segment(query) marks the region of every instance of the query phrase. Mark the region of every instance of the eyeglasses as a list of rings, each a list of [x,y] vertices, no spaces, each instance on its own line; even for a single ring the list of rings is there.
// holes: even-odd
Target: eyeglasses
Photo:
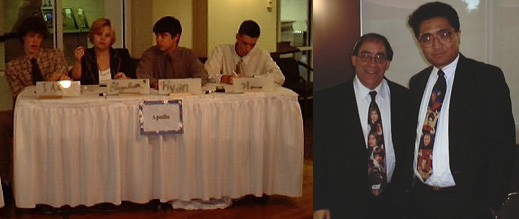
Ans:
[[[438,39],[439,42],[443,44],[446,44],[450,42],[452,37],[453,31],[446,30],[443,30],[436,32],[434,35],[429,33],[423,34],[421,34],[418,41],[419,41],[422,46],[427,48],[432,46],[435,38]]]
[[[378,65],[385,64],[385,63],[387,59],[384,55],[377,55],[373,56],[370,54],[363,53],[358,55],[359,59],[360,57],[361,62],[366,63],[370,62],[373,58],[375,61],[375,63],[380,64]]]

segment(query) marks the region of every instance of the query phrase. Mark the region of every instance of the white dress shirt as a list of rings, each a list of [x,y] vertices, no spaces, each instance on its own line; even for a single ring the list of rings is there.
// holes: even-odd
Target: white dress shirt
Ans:
[[[436,131],[433,148],[432,159],[432,166],[433,174],[424,182],[430,186],[443,187],[456,186],[450,169],[449,158],[449,115],[450,101],[455,72],[459,58],[459,53],[457,58],[451,63],[443,68],[442,71],[444,72],[447,85],[446,92],[439,116],[437,123]],[[418,126],[416,131],[417,135],[415,142],[414,162],[413,166],[416,177],[422,181],[423,180],[417,170],[417,163],[418,149],[423,126],[432,90],[438,78],[437,73],[440,69],[433,67],[426,86],[423,95],[418,118],[417,117]]]
[[[282,85],[285,79],[283,74],[280,69],[267,51],[256,46],[246,55],[244,57],[240,57],[235,50],[235,45],[221,45],[216,47],[206,62],[205,67],[209,75],[209,81],[215,83],[220,83],[221,77],[223,75],[232,75],[240,58],[243,59],[244,67],[243,74],[248,77],[270,77],[277,84]]]
[[[391,124],[391,99],[390,90],[387,81],[384,79],[373,91],[377,92],[375,99],[380,111],[382,120],[382,126],[384,138],[385,150],[386,156],[385,160],[386,164],[387,182],[391,182],[392,174],[393,174],[396,162],[392,139]],[[369,132],[368,121],[368,111],[371,100],[369,93],[371,90],[364,86],[356,76],[353,81],[355,97],[356,97],[357,107],[364,135],[364,139],[366,142],[365,146],[368,147],[367,140]],[[366,159],[366,167],[367,165],[367,157]]]

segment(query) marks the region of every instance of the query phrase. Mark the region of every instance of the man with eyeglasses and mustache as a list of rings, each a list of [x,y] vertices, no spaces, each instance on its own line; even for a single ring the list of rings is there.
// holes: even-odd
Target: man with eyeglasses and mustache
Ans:
[[[413,30],[424,56],[431,65],[412,77],[409,85],[412,96],[412,119],[418,122],[413,130],[415,137],[414,154],[411,158],[414,182],[409,193],[409,218],[426,218],[459,219],[492,218],[493,211],[501,206],[506,197],[510,180],[515,143],[515,129],[509,90],[503,73],[500,68],[464,57],[459,51],[461,33],[459,19],[456,10],[446,3],[432,2],[421,6],[409,16],[408,24]],[[435,132],[432,149],[420,146],[420,138],[427,130],[423,129],[428,113],[436,113],[438,117],[434,128]],[[431,162],[426,163],[427,167],[420,167],[430,170],[431,174],[424,175],[419,173],[419,155],[431,153]],[[437,93],[440,97],[430,98],[432,93]]]
[[[411,131],[411,123],[408,116],[410,96],[407,89],[383,77],[393,57],[393,52],[389,43],[384,36],[372,32],[361,37],[354,46],[350,57],[355,70],[355,78],[337,85],[317,91],[315,97],[316,104],[314,126],[314,215],[314,219],[345,218],[401,218],[402,212],[405,176],[411,175],[411,170],[404,161],[409,150]],[[378,116],[370,117],[373,108]]]

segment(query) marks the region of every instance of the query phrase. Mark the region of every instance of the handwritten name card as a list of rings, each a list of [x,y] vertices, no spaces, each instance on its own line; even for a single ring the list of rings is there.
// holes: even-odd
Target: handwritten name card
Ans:
[[[269,78],[234,78],[233,81],[233,92],[254,91],[272,91],[274,87],[274,82]]]
[[[167,134],[171,133],[178,134],[183,133],[182,100],[165,100],[163,101],[145,101],[140,104],[140,109],[139,113],[141,125],[141,134]]]
[[[190,78],[188,79],[159,79],[158,82],[159,94],[178,94],[187,93],[196,95],[198,94],[202,94],[201,82],[201,78]]]
[[[37,97],[42,98],[60,98],[64,96],[79,96],[81,92],[81,85],[79,81],[72,81],[66,80],[64,81],[40,81],[36,83],[36,93]]]
[[[111,80],[107,83],[108,91],[109,94],[130,93],[134,93],[147,94],[149,93],[149,79],[119,79],[115,80]]]

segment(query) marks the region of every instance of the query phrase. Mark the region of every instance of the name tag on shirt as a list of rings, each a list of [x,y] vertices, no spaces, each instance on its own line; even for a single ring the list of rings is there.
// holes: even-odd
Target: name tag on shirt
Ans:
[[[36,94],[38,98],[60,98],[64,96],[79,96],[81,92],[81,85],[79,81],[63,80],[65,81],[40,81],[36,82]]]
[[[200,78],[191,78],[187,79],[159,79],[158,82],[159,94],[191,94],[195,95],[199,94],[203,94],[201,86],[201,82],[202,83]]]
[[[255,91],[272,91],[274,87],[274,82],[269,78],[234,78],[233,81],[233,88],[234,92]]]
[[[116,80],[112,80],[108,81],[107,85],[108,89],[108,94],[132,93],[148,94],[149,92],[149,79],[118,79]]]

